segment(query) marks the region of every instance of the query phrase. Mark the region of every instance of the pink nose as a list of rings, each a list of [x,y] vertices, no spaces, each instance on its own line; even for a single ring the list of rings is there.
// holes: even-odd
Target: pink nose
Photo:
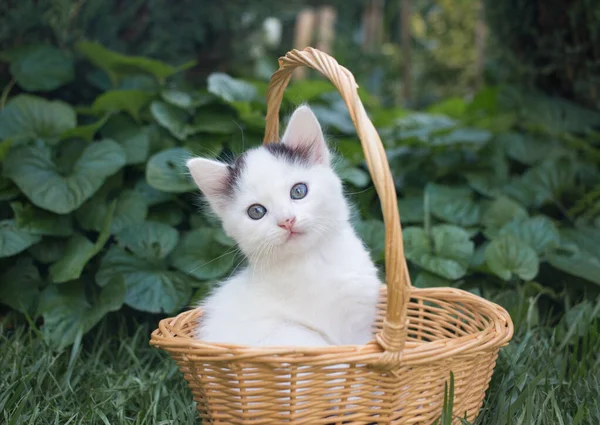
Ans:
[[[292,217],[278,223],[278,226],[289,231],[291,231],[296,220],[295,217]]]

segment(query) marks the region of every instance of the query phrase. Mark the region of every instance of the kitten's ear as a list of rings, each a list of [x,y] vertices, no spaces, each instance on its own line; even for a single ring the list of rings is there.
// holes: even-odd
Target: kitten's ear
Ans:
[[[282,143],[292,148],[307,152],[312,162],[329,165],[330,156],[321,127],[314,113],[308,106],[304,105],[297,108],[292,115],[281,140]]]
[[[227,188],[229,174],[230,172],[227,164],[204,158],[198,157],[187,160],[186,164],[191,174],[194,181],[198,187],[205,196],[213,208],[217,207],[219,203],[218,201],[224,198]]]

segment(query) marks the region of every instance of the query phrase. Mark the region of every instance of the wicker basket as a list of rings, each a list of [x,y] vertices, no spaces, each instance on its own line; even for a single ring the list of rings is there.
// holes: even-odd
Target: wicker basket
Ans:
[[[198,308],[161,321],[151,337],[151,344],[167,351],[177,362],[191,388],[200,416],[205,423],[232,424],[431,424],[441,415],[445,385],[452,371],[454,375],[454,415],[472,420],[477,416],[494,369],[499,348],[508,344],[513,335],[513,324],[507,312],[500,306],[467,292],[451,288],[420,289],[411,287],[404,256],[396,193],[383,145],[357,94],[357,85],[352,74],[328,55],[312,48],[293,50],[279,60],[280,67],[272,77],[267,95],[267,109],[265,143],[278,141],[279,109],[284,90],[295,68],[304,65],[314,68],[330,79],[342,95],[358,133],[370,172],[381,202],[386,229],[386,285],[382,285],[378,317],[374,327],[374,340],[365,346],[334,346],[322,348],[271,347],[262,348],[202,342],[193,338],[193,330],[203,313]]]

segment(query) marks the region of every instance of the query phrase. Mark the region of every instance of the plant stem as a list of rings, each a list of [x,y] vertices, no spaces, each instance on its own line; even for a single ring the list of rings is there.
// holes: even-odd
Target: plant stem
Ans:
[[[4,109],[5,104],[9,94],[11,90],[16,83],[16,79],[13,78],[3,90],[0,99],[0,110]]]

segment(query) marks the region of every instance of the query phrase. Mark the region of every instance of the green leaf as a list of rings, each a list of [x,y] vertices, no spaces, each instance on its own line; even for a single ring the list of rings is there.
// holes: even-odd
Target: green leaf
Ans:
[[[43,281],[36,266],[33,263],[32,258],[19,258],[14,265],[0,275],[0,303],[7,305],[15,310],[35,316],[35,311],[40,291]]]
[[[161,92],[161,96],[164,101],[174,106],[185,109],[191,109],[214,102],[215,98],[211,94],[200,92],[189,92],[173,89],[166,89]]]
[[[63,255],[58,261],[51,266],[49,270],[51,278],[54,283],[62,283],[79,278],[86,264],[97,254],[101,251],[110,236],[110,227],[116,205],[113,201],[106,214],[102,229],[95,243],[90,242],[86,237],[79,233],[74,234],[69,240]]]
[[[0,112],[0,139],[11,139],[17,142],[39,139],[43,140],[47,143],[53,144],[58,142],[62,133],[76,127],[76,115],[74,110],[67,104],[61,101],[49,101],[29,94],[21,94],[12,98]]]
[[[371,181],[370,175],[362,169],[351,165],[349,161],[342,157],[338,159],[335,166],[335,170],[338,175],[342,180],[351,184],[358,188],[363,188],[367,186]]]
[[[554,147],[553,141],[548,139],[544,140],[522,133],[509,132],[500,134],[496,138],[496,142],[501,145],[509,157],[524,164],[532,165],[540,161],[544,158],[548,156],[548,152]]]
[[[14,214],[15,220],[19,229],[23,230],[35,235],[58,236],[66,237],[73,234],[73,230],[71,217],[67,215],[58,215],[36,208],[30,204],[26,204],[19,202],[14,202],[10,204]]]
[[[320,97],[324,94],[336,91],[335,87],[330,81],[312,79],[308,80],[301,80],[292,82],[284,92],[284,99],[289,102],[295,105],[305,102],[310,102]]]
[[[474,245],[466,231],[462,228],[450,225],[438,225],[432,227],[430,236],[423,228],[412,227],[406,228],[403,232],[405,247],[406,258],[426,270],[447,279],[454,280],[461,278],[466,274],[474,249]]]
[[[71,170],[67,173],[59,169],[52,159],[50,149],[42,146],[24,146],[11,150],[5,164],[4,174],[13,180],[25,195],[37,206],[52,212],[60,214],[66,214],[78,208],[98,190],[106,178],[119,170],[125,163],[125,153],[119,144],[110,140],[105,140],[87,145],[78,158],[69,158],[73,163]]]
[[[42,293],[39,311],[45,320],[42,331],[47,342],[54,347],[60,349],[70,345],[79,337],[87,332],[92,328],[110,311],[116,311],[121,308],[125,294],[125,286],[123,280],[115,279],[106,284],[92,304],[87,298],[84,283],[79,280],[68,285],[50,285]]]
[[[170,263],[176,268],[187,275],[191,275],[198,279],[205,280],[216,279],[223,276],[231,270],[235,263],[235,253],[229,245],[223,244],[216,238],[221,229],[209,228],[200,228],[188,232],[181,240],[177,247],[170,256]]]
[[[501,228],[499,235],[510,234],[526,243],[531,247],[539,254],[544,254],[547,250],[558,247],[560,243],[560,239],[558,231],[552,220],[544,216],[537,216],[529,218],[523,217],[514,219]]]
[[[189,177],[189,173],[185,166],[186,160],[192,156],[188,151],[182,148],[173,148],[165,150],[154,155],[149,160],[146,169],[146,179],[149,185],[156,189],[166,192],[177,193],[189,192],[195,190],[196,186]]]
[[[448,186],[430,183],[425,187],[425,195],[429,197],[430,210],[433,216],[445,221],[462,226],[474,226],[479,223],[480,217],[480,207],[473,199],[473,193],[469,188]]]
[[[551,200],[559,200],[564,192],[574,186],[575,182],[575,171],[573,161],[566,157],[547,160],[536,166],[531,168],[522,175],[521,178],[512,183],[507,189],[508,193],[524,203],[538,207]]]
[[[385,253],[385,234],[386,236],[385,226],[383,222],[379,220],[369,220],[365,221],[359,221],[356,225],[356,230],[362,240],[368,247],[370,251],[372,260],[376,262],[384,259]]]
[[[43,92],[52,91],[70,82],[74,79],[74,66],[71,57],[59,49],[49,45],[36,45],[20,49],[18,54],[13,56],[10,66],[10,71],[20,87],[26,91],[37,92]]]
[[[188,278],[180,272],[167,271],[163,264],[158,264],[138,258],[117,247],[112,247],[102,260],[100,268],[96,276],[97,283],[101,286],[105,286],[116,277],[122,277],[126,285],[125,303],[138,310],[156,313],[172,313],[185,305],[191,294],[191,289]]]
[[[81,53],[91,62],[99,68],[106,72],[114,86],[118,85],[119,80],[128,75],[143,73],[154,76],[161,83],[170,76],[194,65],[194,62],[189,62],[178,67],[174,67],[163,62],[149,58],[133,56],[127,56],[107,49],[97,42],[81,41],[76,44],[77,50]]]
[[[86,125],[76,127],[68,130],[62,133],[60,137],[61,140],[70,139],[81,139],[90,142],[94,139],[95,134],[105,125],[111,115],[107,113],[100,119],[93,123]]]
[[[232,115],[220,113],[215,113],[208,111],[198,111],[192,125],[194,132],[199,132],[215,134],[231,134],[240,128],[236,125],[235,119]]]
[[[579,277],[594,283],[600,286],[600,258],[585,251],[575,249],[573,252],[561,250],[552,251],[546,255],[546,260],[555,268],[571,275]]]
[[[162,223],[156,222],[147,221],[140,223],[136,223],[124,229],[116,235],[119,245],[130,250],[135,255],[140,258],[148,260],[153,260],[164,259],[175,247],[179,240],[179,234],[175,228]]]
[[[485,234],[488,239],[494,238],[503,226],[514,219],[528,218],[528,212],[518,203],[506,197],[502,196],[492,202],[483,215],[482,219],[482,223],[485,227]]]
[[[598,256],[600,243],[600,229],[587,226],[580,226],[582,227],[570,228],[561,228],[560,233],[560,239],[565,244],[574,244],[578,250],[586,252],[593,255]]]
[[[227,102],[244,101],[252,101],[256,99],[258,94],[257,89],[251,84],[245,81],[235,79],[228,75],[223,73],[213,73],[207,78],[208,90],[210,92]]]
[[[452,287],[452,282],[446,279],[440,277],[434,274],[429,273],[425,271],[421,271],[418,275],[414,285],[417,288],[431,288]]]
[[[155,189],[148,184],[145,179],[139,179],[135,186],[134,190],[142,195],[146,203],[149,207],[161,204],[170,201],[174,198],[173,194]]]
[[[167,129],[175,137],[180,140],[184,140],[189,136],[195,133],[196,131],[192,126],[188,124],[189,115],[183,110],[160,101],[153,101],[150,108],[152,115],[159,125]]]
[[[485,254],[486,264],[493,273],[502,279],[506,281],[510,280],[513,274],[524,280],[532,280],[538,274],[539,266],[539,260],[535,250],[524,242],[510,234],[502,234],[491,242],[485,250]]]
[[[29,247],[28,252],[38,261],[43,264],[49,264],[58,261],[64,254],[68,240],[62,238],[44,237],[40,242]]]
[[[153,96],[152,94],[144,91],[131,89],[129,90],[114,90],[106,92],[97,97],[92,105],[92,110],[98,113],[111,113],[123,111],[131,115],[135,120],[139,120],[140,111],[152,100]]]
[[[416,223],[423,223],[425,216],[423,195],[418,196],[414,195],[410,195],[405,197],[398,200],[398,206],[400,214],[400,219],[403,224]]]
[[[431,139],[430,144],[434,146],[450,146],[463,145],[479,147],[487,143],[492,138],[492,134],[487,130],[472,128],[457,128],[446,134],[436,136]]]
[[[145,220],[148,210],[147,204],[140,193],[132,190],[124,190],[118,195],[116,207],[110,228],[110,233],[115,234],[127,227]],[[111,192],[118,191],[118,188],[114,188],[106,184],[101,190],[77,210],[76,215],[78,221],[84,229],[89,230],[101,231],[105,217],[109,208],[109,200],[112,196]]]
[[[40,236],[31,234],[25,230],[19,229],[15,221],[16,220],[2,220],[0,223],[0,258],[5,257],[10,257],[23,251],[40,240]]]
[[[153,221],[160,222],[172,226],[177,226],[182,223],[185,217],[184,213],[181,207],[177,204],[173,202],[163,204],[151,207],[148,213],[148,220]]]

